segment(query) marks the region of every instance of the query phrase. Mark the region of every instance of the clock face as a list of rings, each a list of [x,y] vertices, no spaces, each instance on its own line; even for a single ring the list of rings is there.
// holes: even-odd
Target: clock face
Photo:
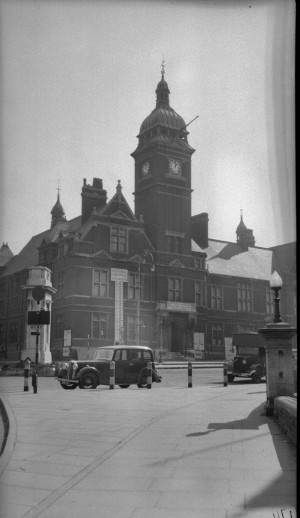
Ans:
[[[141,171],[143,176],[147,176],[150,172],[150,163],[149,161],[142,163]]]
[[[176,176],[181,176],[182,172],[182,165],[180,161],[179,160],[171,159],[169,161],[169,173]]]

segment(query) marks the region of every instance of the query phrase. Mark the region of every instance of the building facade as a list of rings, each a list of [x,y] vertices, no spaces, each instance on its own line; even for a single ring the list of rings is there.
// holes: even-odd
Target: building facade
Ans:
[[[28,268],[38,265],[48,268],[52,273],[52,283],[55,289],[51,311],[51,351],[53,360],[71,357],[88,358],[96,347],[121,342],[148,345],[155,350],[156,357],[178,358],[196,353],[198,357],[225,358],[225,346],[235,332],[248,330],[255,331],[273,318],[273,297],[268,283],[274,266],[283,278],[281,309],[284,320],[294,325],[296,321],[296,247],[294,243],[268,249],[255,246],[253,231],[247,228],[241,215],[234,243],[209,238],[208,213],[191,216],[191,177],[193,148],[189,145],[187,127],[181,116],[170,106],[168,85],[163,76],[157,86],[155,108],[141,124],[137,148],[133,151],[135,183],[135,213],[130,207],[123,195],[120,179],[115,193],[109,201],[101,179],[95,177],[91,186],[84,178],[81,195],[81,214],[70,221],[66,219],[59,195],[51,213],[51,224],[48,230],[32,238],[16,257],[7,257],[1,267],[0,286],[0,350],[3,358],[17,359],[21,357],[27,328],[26,299],[21,288],[28,276]]]

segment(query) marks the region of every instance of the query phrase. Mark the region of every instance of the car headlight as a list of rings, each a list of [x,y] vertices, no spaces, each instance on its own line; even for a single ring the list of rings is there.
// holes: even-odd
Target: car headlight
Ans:
[[[246,364],[247,362],[244,358],[242,361],[242,364]]]

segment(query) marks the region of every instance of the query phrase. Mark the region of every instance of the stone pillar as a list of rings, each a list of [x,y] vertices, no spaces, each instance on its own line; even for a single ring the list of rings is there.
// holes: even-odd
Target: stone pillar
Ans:
[[[41,266],[37,266],[29,268],[29,276],[27,280],[27,284],[22,288],[27,291],[27,311],[39,311],[43,309],[51,312],[52,300],[52,296],[57,290],[52,286],[51,277],[51,272],[48,268]],[[30,358],[31,362],[35,362],[36,352],[36,336],[31,335],[31,332],[36,331],[38,326],[40,331],[38,351],[38,361],[40,364],[51,363],[52,359],[50,348],[50,325],[31,326],[27,324],[27,312],[26,314],[26,335],[24,347],[22,351],[21,359],[24,360]],[[43,286],[45,293],[45,298],[38,305],[31,294],[36,286]]]
[[[297,330],[286,323],[281,322],[277,323],[270,323],[264,328],[258,329],[265,341],[266,359],[266,383],[267,398],[265,410],[267,416],[272,416],[274,411],[274,398],[281,396],[289,396],[294,397],[294,371],[292,353],[292,337],[296,334]]]

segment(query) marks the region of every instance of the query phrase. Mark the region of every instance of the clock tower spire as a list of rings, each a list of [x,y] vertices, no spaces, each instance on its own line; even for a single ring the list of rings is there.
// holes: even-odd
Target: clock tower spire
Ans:
[[[188,133],[185,122],[181,116],[171,107],[169,98],[170,92],[168,85],[165,79],[165,65],[163,60],[161,70],[161,78],[156,89],[156,106],[149,116],[142,122],[138,136],[138,146],[132,154],[135,161],[135,214],[138,219],[143,216],[148,235],[157,251],[181,254],[191,254],[191,157],[195,150],[188,143]]]

